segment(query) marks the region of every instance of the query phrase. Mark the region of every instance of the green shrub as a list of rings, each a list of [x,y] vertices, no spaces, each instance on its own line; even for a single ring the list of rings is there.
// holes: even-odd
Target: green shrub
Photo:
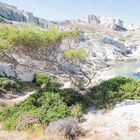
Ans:
[[[5,49],[10,47],[9,42],[5,39],[1,39],[0,37],[0,49]]]
[[[117,39],[120,41],[123,42],[127,41],[126,40],[126,38],[125,37],[121,37]]]
[[[111,79],[102,83],[101,84],[96,86],[92,88],[92,98],[96,100],[97,102],[97,108],[112,108],[115,104],[124,100],[125,99],[130,99],[135,100],[140,99],[140,81],[138,81],[134,79],[123,77],[117,77],[112,79]]]
[[[37,86],[41,87],[44,91],[51,91],[58,92],[61,86],[62,88],[63,84],[61,84],[61,83],[56,80],[58,79],[55,79],[50,76],[46,73],[38,73],[37,75],[36,73],[35,80],[35,84],[36,82]]]
[[[7,93],[7,91],[19,91],[27,89],[29,85],[28,83],[24,83],[12,80],[8,78],[2,77],[0,77],[0,87],[1,91],[6,91],[3,93]]]
[[[48,74],[46,73],[38,73],[37,75],[36,73],[35,81],[37,85],[41,86],[42,84],[46,83],[48,76]]]
[[[71,111],[71,115],[76,118],[80,119],[81,118],[83,114],[83,110],[81,104],[79,103],[80,104],[76,103],[78,104],[72,106],[70,110]]]
[[[8,90],[12,88],[16,88],[16,82],[7,78],[0,78],[0,88]]]
[[[66,105],[61,98],[59,94],[56,94],[48,92],[43,92],[45,93],[37,93],[35,94],[30,96],[29,98],[22,102],[18,104],[16,104],[1,111],[0,114],[0,121],[3,122],[4,127],[7,129],[14,129],[14,127],[18,121],[22,116],[30,116],[35,115],[33,116],[38,116],[41,124],[47,124],[51,121],[54,121],[60,118],[63,118],[69,115],[70,114],[70,110],[69,109]]]
[[[78,93],[78,91],[73,90],[75,89],[68,88],[70,89],[63,89],[59,91],[60,96],[62,97],[64,101],[67,105],[68,107],[69,105],[69,107],[74,105],[79,104],[81,105],[82,109],[83,110],[89,106],[90,104],[91,106],[91,102],[89,98],[83,95]]]
[[[0,46],[0,48],[4,46],[4,48],[11,46],[22,47],[29,47],[33,49],[46,46],[49,44],[47,43],[54,43],[59,42],[65,38],[68,37],[77,35],[80,33],[77,31],[68,31],[58,32],[55,28],[51,28],[47,30],[48,31],[38,28],[40,27],[34,26],[25,26],[20,28],[16,28],[16,27],[12,25],[0,24],[0,39],[2,42]]]
[[[6,108],[1,110],[0,111],[0,122],[2,122],[5,129],[11,130],[15,128],[15,127],[19,122],[20,119],[25,116],[30,117],[32,116],[39,117],[39,124],[43,126],[43,125],[47,125],[49,122],[57,120],[64,117],[73,116],[79,118],[82,116],[84,109],[90,105],[90,100],[89,98],[85,98],[85,96],[80,94],[72,89],[59,89],[59,92],[48,92],[50,91],[43,92],[39,92],[34,94],[29,97],[24,101]],[[28,128],[33,126],[35,124],[29,125],[25,123],[26,124],[23,124],[21,129],[24,128]]]
[[[84,57],[88,56],[87,55],[87,51],[86,53],[85,49],[82,48],[78,50],[72,49],[70,49],[64,52],[64,57],[68,58],[69,59],[74,59]]]
[[[0,16],[0,23],[5,23],[6,22],[5,19]]]

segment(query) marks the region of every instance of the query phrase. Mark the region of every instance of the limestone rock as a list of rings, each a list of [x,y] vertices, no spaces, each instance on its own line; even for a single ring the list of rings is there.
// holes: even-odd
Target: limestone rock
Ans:
[[[17,7],[13,6],[0,2],[0,17],[2,17],[10,21],[26,22],[29,23],[35,23],[46,29],[48,28],[47,23],[47,21],[41,18],[36,17],[30,12],[25,11],[23,10],[19,10]]]
[[[13,64],[9,64],[2,62],[0,62],[0,76],[10,77],[14,78],[23,82],[30,82],[34,80],[34,76],[33,72],[30,71],[25,69],[24,67],[19,67],[15,68],[11,65]]]

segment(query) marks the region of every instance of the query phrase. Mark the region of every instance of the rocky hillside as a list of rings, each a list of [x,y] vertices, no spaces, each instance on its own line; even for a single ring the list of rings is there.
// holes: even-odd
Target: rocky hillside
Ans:
[[[21,10],[13,6],[8,5],[0,2],[0,13],[1,17],[7,21],[7,23],[11,22],[15,25],[26,23],[36,23],[41,26],[47,28],[46,25],[50,26],[54,25],[59,32],[73,30],[79,31],[80,32],[79,36],[72,40],[70,44],[70,47],[75,50],[76,49],[84,49],[88,55],[85,59],[90,63],[90,65],[86,63],[82,66],[86,72],[90,69],[92,72],[92,68],[97,71],[102,68],[107,66],[107,62],[111,60],[117,60],[134,59],[134,54],[137,54],[137,57],[139,57],[140,44],[139,41],[140,36],[139,35],[139,29],[132,30],[131,32],[130,28],[126,28],[124,22],[119,19],[115,19],[111,17],[100,17],[93,15],[89,15],[85,18],[75,21],[71,21],[69,20],[61,22],[56,21],[52,21],[46,22],[48,21],[35,17],[34,17],[32,13]],[[26,81],[32,81],[34,76],[33,77],[34,73],[31,69],[27,71],[25,66],[32,66],[37,69],[43,72],[51,68],[50,67],[46,68],[46,63],[34,56],[31,58],[30,54],[16,53],[10,52],[10,54],[14,59],[14,60],[20,64],[16,69],[16,75],[15,73],[11,61],[3,61],[1,58],[0,65],[0,72],[1,74],[5,73],[7,75],[17,77]],[[68,49],[69,41],[62,40],[61,44],[58,42],[54,45],[60,48],[57,53],[58,58],[63,50]],[[60,60],[66,68],[72,72],[73,70],[76,74],[78,73],[77,69],[73,68],[70,63],[65,63],[67,62]],[[63,72],[55,69],[55,74],[63,74]],[[38,54],[35,51],[34,54]],[[52,68],[51,71],[52,73]]]
[[[69,20],[63,21],[47,21],[40,18],[34,17],[32,13],[20,10],[16,7],[9,5],[0,2],[0,140],[42,140],[46,139],[49,140],[96,140],[124,140],[128,139],[132,140],[139,139],[140,126],[140,122],[138,110],[140,106],[140,87],[140,81],[132,78],[118,76],[112,79],[111,70],[112,62],[140,59],[140,29],[136,27],[128,26],[119,19],[115,19],[111,17],[100,17],[93,15],[89,15],[85,18],[74,21]],[[133,65],[133,61],[129,66]]]

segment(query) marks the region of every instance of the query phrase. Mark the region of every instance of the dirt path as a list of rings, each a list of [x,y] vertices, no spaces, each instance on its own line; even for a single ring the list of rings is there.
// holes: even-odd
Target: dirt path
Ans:
[[[29,92],[26,92],[25,95],[21,96],[19,96],[16,98],[10,99],[6,101],[13,103],[18,103],[25,100],[27,98],[31,95],[35,93],[37,91],[33,91]]]
[[[5,98],[1,98],[0,101],[0,106],[3,107],[1,106],[5,107],[12,104],[21,102],[22,101],[23,101],[31,95],[35,93],[37,91],[29,91],[31,92],[26,92],[22,95],[18,95],[10,97],[10,99]],[[10,94],[10,96],[11,96],[11,95]]]

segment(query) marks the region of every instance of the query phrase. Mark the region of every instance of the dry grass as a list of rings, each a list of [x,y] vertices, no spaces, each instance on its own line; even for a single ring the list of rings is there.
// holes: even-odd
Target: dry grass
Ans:
[[[27,138],[26,140],[65,140],[67,139],[63,136],[54,135],[50,134],[46,134],[42,136],[38,136],[35,134],[30,134]]]
[[[28,130],[27,134],[27,138],[24,140],[65,140],[67,139],[63,136],[60,136],[56,134],[51,134],[45,131],[41,126],[37,125],[35,126],[31,129]]]
[[[9,132],[5,131],[0,131],[0,140],[65,140],[67,139],[63,136],[60,136],[53,134],[46,133],[43,129],[43,131],[40,129],[39,128],[37,132],[37,130],[35,131],[27,131],[29,132],[25,131],[13,131]]]
[[[93,32],[91,33],[95,33],[99,30],[96,25],[84,23],[79,23],[81,24],[78,23],[74,23],[76,24],[72,24],[68,26],[73,27],[87,30]]]
[[[134,125],[129,125],[128,130],[130,132],[135,132],[140,129],[136,126]]]
[[[8,103],[4,101],[0,101],[0,108],[4,108],[8,106],[9,104]]]

